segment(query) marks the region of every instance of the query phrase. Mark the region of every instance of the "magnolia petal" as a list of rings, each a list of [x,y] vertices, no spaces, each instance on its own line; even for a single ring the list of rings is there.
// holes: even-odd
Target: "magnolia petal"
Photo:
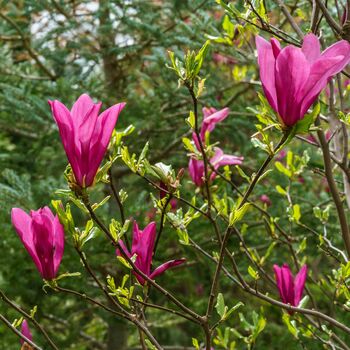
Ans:
[[[36,252],[41,263],[42,269],[42,277],[47,280],[51,280],[55,277],[54,268],[54,253],[55,249],[54,238],[54,230],[53,221],[45,214],[36,213],[32,215],[32,222],[33,240]]]
[[[201,148],[200,145],[199,140],[195,132],[193,132],[192,135],[192,139],[198,151],[201,152]],[[202,138],[201,134],[202,136],[202,133],[200,133],[200,137],[203,142],[204,140],[204,135]],[[205,136],[205,133],[204,134]]]
[[[21,326],[21,334],[25,336],[25,337],[31,341],[33,340],[32,336],[27,320],[24,319]],[[23,345],[25,341],[21,338],[20,339],[20,343]]]
[[[113,106],[106,110],[98,117],[95,129],[90,143],[89,165],[89,171],[86,177],[86,186],[90,186],[93,182],[94,178],[106,152],[110,139],[120,113],[124,107],[126,103],[120,103]]]
[[[320,43],[318,37],[312,33],[310,33],[304,37],[302,47],[302,51],[309,62],[312,63],[318,59],[321,55],[320,48]]]
[[[165,263],[164,263],[155,269],[149,277],[152,279],[154,279],[158,276],[163,273],[170,268],[177,266],[185,262],[187,260],[185,259],[178,259],[176,260],[172,260]]]
[[[307,276],[307,267],[305,264],[300,270],[296,276],[294,282],[295,293],[294,300],[294,305],[297,306],[302,298],[303,291],[304,289]]]
[[[98,118],[98,114],[101,104],[98,105],[94,105],[92,109],[86,114],[82,123],[78,130],[76,130],[76,135],[78,135],[78,139],[75,141],[80,149],[80,154],[79,161],[80,167],[82,174],[86,176],[89,174],[91,165],[90,162],[90,152],[91,146],[92,136],[95,130]],[[88,183],[90,179],[87,179]],[[90,183],[87,184],[90,185]]]
[[[237,156],[224,154],[222,150],[218,147],[215,147],[215,152],[214,156],[210,159],[210,162],[213,166],[216,171],[220,166],[231,165],[241,165],[244,159],[243,157],[239,157]],[[210,179],[214,180],[216,176],[216,172],[212,172]]]
[[[275,84],[275,66],[276,60],[272,48],[271,44],[261,37],[256,35],[256,44],[258,55],[258,62],[260,70],[260,77],[265,95],[272,108],[277,112],[278,111],[277,104],[277,94]]]
[[[137,253],[140,258],[139,262],[142,262],[142,271],[149,276],[151,267],[154,247],[157,232],[156,231],[156,222],[150,222],[144,229],[141,234],[141,239],[139,243]]]
[[[54,100],[56,101],[48,101],[51,108],[52,114],[54,118],[59,129],[60,136],[69,162],[71,166],[77,182],[81,185],[82,183],[83,176],[80,170],[78,159],[81,151],[77,148],[76,141],[76,137],[72,120],[71,115],[68,109],[60,101]]]
[[[11,211],[11,220],[14,227],[25,248],[31,257],[37,268],[40,274],[42,274],[42,267],[36,251],[33,239],[33,233],[31,225],[32,221],[31,217],[25,212],[19,208],[13,208]]]
[[[86,115],[86,114],[90,113],[91,109],[93,109],[95,105],[90,96],[86,94],[82,94],[76,101],[73,105],[71,111],[72,120],[76,130],[81,126]]]
[[[280,53],[276,61],[276,85],[278,104],[278,112],[285,125],[292,126],[301,118],[300,113],[301,102],[303,98],[302,90],[309,77],[310,71],[310,65],[302,52],[299,48],[292,46],[287,46]]]
[[[224,153],[219,147],[215,147],[215,152],[214,156],[210,159],[211,164],[213,165],[215,169],[225,165],[240,165],[244,159],[244,157],[239,157],[237,156],[224,154]]]
[[[277,266],[279,265],[274,265],[273,268],[275,273],[275,277],[280,296],[281,299],[283,303],[290,304],[294,306],[294,290],[293,277],[290,270],[289,265],[285,264],[281,267]]]
[[[344,69],[350,60],[350,45],[346,40],[342,40],[332,45],[324,51],[312,65],[309,79],[306,86],[304,87],[303,92],[304,97],[301,109],[301,114],[304,115],[315,100],[320,92],[325,88],[327,83],[330,78]]]
[[[192,179],[192,180],[197,187],[201,187],[203,185],[204,169],[204,162],[201,160],[197,160],[193,158],[190,158],[188,167],[190,176]]]
[[[210,115],[208,115],[204,118],[201,129],[200,134],[202,141],[204,141],[206,131],[211,132],[215,129],[216,124],[224,120],[229,114],[229,108],[225,108],[220,110]]]
[[[55,247],[53,259],[54,267],[54,274],[56,277],[63,256],[64,250],[64,245],[65,241],[64,234],[64,230],[63,226],[60,222],[58,216],[56,216],[53,221],[54,235],[54,247]]]
[[[275,58],[276,60],[281,50],[280,42],[277,39],[273,38],[270,41],[272,50],[273,52],[273,54]]]
[[[122,250],[124,254],[128,256],[130,259],[132,256],[132,254],[131,254],[122,240],[119,240],[118,243]],[[116,249],[116,255],[118,256],[122,256],[121,251],[120,253],[120,249]]]
[[[273,265],[274,272],[275,274],[275,278],[278,290],[279,290],[280,297],[283,302],[286,303],[286,301],[284,295],[282,291],[282,280],[281,269],[277,264]]]
[[[332,45],[322,52],[321,57],[322,58],[328,58],[340,56],[344,56],[344,61],[340,63],[338,67],[336,67],[334,72],[332,74],[336,74],[337,70],[338,72],[344,68],[349,62],[350,56],[350,44],[345,40],[340,40]]]
[[[287,264],[283,264],[282,269],[281,267],[282,283],[282,289],[286,299],[288,303],[294,306],[294,279],[289,266]]]
[[[202,111],[204,118],[205,118],[211,115],[217,111],[214,107],[204,107],[203,106]]]
[[[45,206],[45,207],[38,209],[36,212],[40,214],[40,215],[44,214],[50,218],[52,220],[54,220],[55,216],[53,214],[51,210],[48,206]],[[31,211],[33,213],[35,213],[35,211]]]
[[[338,67],[339,63],[343,61],[344,56],[336,56],[338,57],[321,58],[312,65],[309,78],[306,84],[303,89],[303,101],[301,107],[301,115],[303,116],[307,111],[313,103],[319,94],[326,86],[329,79],[333,74],[335,67]]]

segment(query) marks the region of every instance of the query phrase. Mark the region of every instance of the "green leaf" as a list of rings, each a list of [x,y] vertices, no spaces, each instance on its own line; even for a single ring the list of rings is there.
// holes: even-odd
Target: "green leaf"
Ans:
[[[141,163],[146,157],[149,150],[149,143],[148,140],[143,148],[141,153],[138,159],[138,164],[142,164]]]
[[[225,315],[227,311],[227,307],[225,305],[224,298],[222,293],[219,293],[217,297],[217,301],[215,307],[217,311],[217,312],[221,318],[221,319],[224,318]]]
[[[132,267],[125,258],[121,256],[117,256],[117,258],[123,265],[129,269],[132,269]]]
[[[251,141],[254,147],[259,148],[268,153],[269,153],[270,149],[269,151],[269,146],[265,144],[260,140],[257,138],[251,138]]]
[[[234,37],[235,27],[233,23],[232,23],[227,15],[225,15],[222,25],[222,27],[231,40]]]
[[[297,340],[298,338],[299,330],[297,329],[295,321],[291,321],[290,319],[290,315],[288,313],[284,313],[282,317],[283,322],[286,324],[289,331]]]
[[[239,302],[234,306],[226,313],[225,318],[225,319],[229,318],[230,315],[235,311],[242,306],[244,306],[244,303],[240,302]]]
[[[277,185],[276,188],[277,192],[281,194],[282,195],[287,196],[287,194],[286,190],[285,190],[279,185]]]
[[[91,206],[93,211],[94,211],[103,206],[111,197],[111,195],[109,195],[103,199],[100,203],[95,203]]]
[[[193,77],[197,76],[201,68],[205,57],[208,51],[210,43],[210,40],[207,40],[198,53],[195,57],[195,61],[196,65],[194,70],[192,74],[193,74]]]
[[[249,184],[251,181],[251,180],[249,176],[245,174],[245,173],[242,168],[237,165],[236,168],[241,177],[244,178]]]
[[[299,303],[297,307],[300,308],[305,308],[305,307],[307,304],[310,298],[308,295],[305,295]]]
[[[191,129],[194,129],[195,125],[195,116],[193,111],[190,111],[189,116],[186,120],[187,124],[189,125]],[[183,141],[185,144],[184,140]],[[189,140],[188,138],[187,140]]]
[[[275,162],[275,166],[279,172],[283,173],[285,175],[290,178],[291,176],[292,178],[292,172],[284,166],[281,162],[277,161]]]
[[[293,207],[293,219],[297,222],[299,222],[301,217],[300,206],[298,204],[294,204]]]
[[[192,338],[192,345],[196,348],[194,349],[199,350],[200,348],[198,341],[196,338]]]
[[[145,342],[148,348],[148,349],[153,350],[157,350],[157,348],[151,343],[149,339],[145,339]]]
[[[185,147],[189,152],[194,153],[195,153],[195,149],[193,144],[189,138],[184,137],[183,139],[182,137],[182,141]]]
[[[319,114],[320,112],[320,103],[317,103],[312,112],[313,113],[307,114],[304,117],[304,118],[297,122],[297,123],[294,127],[294,133],[297,134],[304,134],[309,133],[309,130],[311,126],[312,125]]]
[[[259,273],[252,268],[254,267],[249,266],[248,268],[248,272],[251,277],[255,280],[258,280],[259,278]]]
[[[229,225],[232,226],[239,221],[243,219],[243,218],[250,206],[250,203],[245,203],[242,207],[238,209],[231,212],[229,219]]]

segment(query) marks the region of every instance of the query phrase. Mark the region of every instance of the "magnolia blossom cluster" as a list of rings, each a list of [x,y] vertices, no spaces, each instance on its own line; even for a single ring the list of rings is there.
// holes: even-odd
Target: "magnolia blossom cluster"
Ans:
[[[350,62],[350,44],[343,40],[336,43],[321,53],[319,40],[313,33],[305,36],[301,49],[292,45],[282,48],[277,40],[273,39],[269,42],[259,36],[256,37],[261,82],[267,99],[285,129],[291,127],[301,120],[331,77],[338,73]],[[116,104],[100,114],[101,103],[94,103],[88,95],[82,94],[74,104],[71,110],[57,100],[49,102],[54,119],[57,123],[63,146],[72,170],[73,183],[81,189],[93,186],[97,172],[104,157],[114,128],[125,103]],[[12,224],[43,279],[52,280],[56,278],[64,250],[64,229],[58,218],[47,206],[36,211],[31,210],[29,214],[19,208],[13,208],[11,214]],[[135,220],[133,228],[133,239],[130,251],[121,239],[116,254],[130,259],[136,256],[134,264],[142,275],[136,271],[132,272],[142,286],[147,282],[144,276],[153,280],[168,269],[184,263],[185,259],[171,260],[152,270],[152,262],[157,234],[155,222],[151,222],[141,231]],[[294,279],[288,264],[281,267],[274,265],[275,276],[280,297],[283,303],[298,306],[302,297],[307,275],[307,267],[303,266]],[[209,136],[217,124],[227,118],[229,112],[228,107],[217,111],[213,108],[203,108],[204,117],[199,134],[193,133],[192,138],[199,153],[208,146]],[[215,147],[209,161],[215,171],[223,165],[241,165],[244,158],[225,154],[219,147]],[[197,187],[204,185],[204,161],[191,154],[188,167],[190,176]],[[22,325],[22,332],[30,341],[32,338],[28,325],[25,320]],[[208,167],[209,181],[213,181],[217,173]],[[267,207],[272,201],[264,194],[260,199]]]
[[[54,118],[58,126],[64,148],[73,171],[75,184],[82,188],[92,186],[97,172],[106,152],[114,128],[120,112],[124,107],[125,103],[116,104],[98,115],[102,103],[95,104],[88,95],[83,94],[74,104],[70,112],[60,101],[49,101]],[[20,208],[13,208],[11,213],[12,223],[26,249],[31,257],[43,279],[50,280],[56,278],[63,255],[64,247],[64,229],[57,216],[55,216],[47,206],[36,211],[31,211],[29,215]],[[152,273],[150,272],[156,235],[156,224],[152,221],[142,232],[135,221],[131,253],[129,253],[123,242],[119,241],[122,251],[130,258],[136,253],[135,266],[146,275],[153,279],[171,267],[181,264],[186,259],[174,260],[170,261],[156,268]],[[135,273],[136,278],[142,286],[146,282],[143,277]]]

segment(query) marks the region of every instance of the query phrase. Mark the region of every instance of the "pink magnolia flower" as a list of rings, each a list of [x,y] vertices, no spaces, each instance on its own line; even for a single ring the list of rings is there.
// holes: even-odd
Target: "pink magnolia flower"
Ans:
[[[260,196],[260,201],[268,206],[271,206],[272,204],[271,199],[265,194],[264,194]]]
[[[206,132],[211,132],[215,129],[216,124],[224,120],[229,114],[229,108],[225,108],[218,111],[214,108],[210,108],[204,107],[202,111],[203,111],[203,119],[201,128],[200,133],[200,138],[202,142],[205,142],[205,136]],[[197,136],[193,131],[193,139],[195,143],[198,150],[200,151],[200,147],[199,142],[197,138]]]
[[[281,122],[284,126],[288,127],[292,126],[305,116],[307,111],[319,94],[325,87],[330,78],[341,71],[349,62],[350,58],[350,45],[347,41],[342,40],[334,44],[321,53],[319,39],[313,34],[309,34],[304,37],[302,48],[300,48],[290,45],[282,49],[278,40],[273,38],[268,42],[260,36],[256,36],[256,43],[258,54],[258,61],[260,69],[260,77],[265,95],[272,108],[277,112]]]
[[[282,268],[277,265],[273,266],[275,274],[277,285],[281,299],[285,304],[289,304],[293,306],[298,306],[302,297],[303,292],[307,275],[307,266],[305,265],[301,268],[297,275],[294,278],[291,272],[290,268],[287,264],[283,264]]]
[[[149,223],[144,229],[145,230],[140,230],[135,220],[134,222],[133,231],[133,235],[132,248],[130,253],[122,240],[118,241],[121,248],[126,255],[131,258],[135,253],[136,255],[135,266],[151,279],[155,279],[159,275],[163,273],[170,268],[181,264],[185,262],[185,259],[172,260],[165,263],[156,268],[152,273],[151,269],[154,247],[156,236],[156,223],[154,222]],[[141,276],[134,272],[134,274],[140,284],[143,285],[146,283],[145,279]],[[117,248],[116,254],[121,257],[121,252]]]
[[[13,208],[11,212],[11,217],[12,223],[25,248],[31,257],[43,279],[47,280],[51,280],[55,278],[57,274],[62,258],[64,250],[64,229],[57,216],[54,216],[49,207],[45,207],[36,211],[31,210],[29,215],[20,208]]]
[[[99,115],[99,111],[101,107],[101,102],[95,104],[87,94],[83,94],[77,100],[70,111],[60,102],[56,100],[49,102],[53,116],[58,126],[62,142],[69,162],[72,168],[76,182],[82,187],[88,187],[92,185],[96,174],[105,154],[114,128],[118,118],[119,114],[124,107],[126,103],[119,103],[107,109]]]
[[[200,138],[203,143],[205,142],[205,136],[207,132],[209,133],[213,131],[216,126],[216,124],[224,120],[229,114],[229,109],[227,108],[218,111],[214,108],[208,108],[204,107],[203,110],[203,116],[204,116],[200,132]],[[215,147],[214,150],[215,151],[214,155],[210,160],[210,162],[216,170],[220,167],[226,165],[238,165],[242,163],[244,157],[239,157],[231,155],[226,155],[219,147]],[[191,157],[189,161],[189,166],[188,166],[190,175],[195,185],[199,187],[203,185],[204,181],[203,180],[205,173],[204,168],[204,164],[203,160],[198,160],[192,157]],[[200,146],[199,141],[196,134],[193,133],[192,137],[198,151],[200,151]],[[216,176],[216,172],[212,172],[209,180],[214,180]]]
[[[211,165],[212,164],[214,169],[217,170],[222,166],[229,165],[238,165],[242,164],[243,158],[237,156],[224,154],[222,150],[218,147],[214,147],[215,154],[210,160]],[[204,161],[195,159],[190,157],[189,166],[189,172],[192,180],[196,186],[201,187],[204,183],[205,172],[204,169]],[[211,172],[210,179],[212,182],[216,178],[217,174],[215,172]],[[208,169],[209,172],[212,169]]]
[[[29,327],[28,324],[27,320],[23,320],[21,327],[21,334],[23,335],[31,341],[33,340],[31,332]],[[20,339],[20,343],[23,345],[25,342],[21,337]]]

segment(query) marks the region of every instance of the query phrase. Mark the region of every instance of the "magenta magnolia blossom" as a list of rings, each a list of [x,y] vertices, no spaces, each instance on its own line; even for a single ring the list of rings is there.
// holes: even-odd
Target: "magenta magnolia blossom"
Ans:
[[[23,320],[21,327],[21,334],[23,335],[31,341],[33,340],[31,332],[29,327],[28,324],[27,320]],[[20,341],[22,345],[26,342],[21,338],[20,337]]]
[[[214,147],[215,154],[210,160],[210,162],[216,171],[219,167],[227,165],[238,165],[242,164],[243,158],[237,156],[224,154],[222,150],[218,147]],[[204,171],[204,161],[195,159],[190,157],[189,166],[189,172],[192,179],[195,185],[199,187],[203,185],[204,183],[205,172]],[[211,181],[214,180],[217,175],[215,172],[211,172],[210,179]],[[211,170],[209,168],[209,173]]]
[[[60,101],[49,101],[53,116],[58,126],[62,142],[69,162],[71,166],[77,183],[82,187],[88,187],[92,185],[96,174],[105,154],[114,128],[118,118],[119,114],[124,107],[126,103],[119,103],[107,109],[99,115],[99,111],[101,107],[101,102],[95,104],[87,94],[82,94],[74,104],[70,112]]]
[[[204,107],[202,111],[203,111],[203,118],[202,125],[200,131],[200,137],[203,144],[205,142],[205,138],[206,132],[211,132],[215,129],[216,124],[224,120],[229,114],[229,108],[225,108],[221,110],[217,111],[216,109],[211,107],[211,108]],[[197,135],[193,132],[192,136],[198,150],[200,151],[200,146],[197,137]]]
[[[42,277],[47,280],[51,280],[55,278],[57,274],[62,258],[64,250],[64,230],[62,225],[59,221],[58,216],[54,216],[49,207],[45,207],[36,211],[30,211],[30,216],[20,208],[12,208],[11,215],[12,223],[16,230],[24,246],[28,252]]]
[[[272,202],[270,198],[265,194],[264,194],[262,195],[261,195],[259,199],[260,199],[260,201],[268,206],[271,206],[272,204]]]
[[[290,268],[287,264],[283,264],[281,268],[277,265],[274,265],[274,269],[277,285],[281,299],[284,303],[289,304],[293,306],[298,306],[302,297],[303,292],[307,275],[307,266],[305,265],[301,268],[297,275],[294,278],[291,272]]]
[[[218,111],[214,108],[208,108],[204,107],[203,110],[203,116],[204,116],[202,124],[200,131],[200,138],[204,146],[205,143],[205,134],[213,131],[217,123],[223,121],[229,114],[229,109],[227,108]],[[243,157],[239,157],[231,155],[227,155],[218,147],[214,147],[214,156],[210,160],[210,162],[216,171],[220,166],[230,165],[237,165],[242,164]],[[195,185],[199,187],[204,184],[205,171],[204,170],[204,164],[203,160],[198,160],[192,157],[191,157],[189,161],[189,165],[188,167],[191,178]],[[192,137],[198,151],[201,151],[199,142],[196,134],[193,133]],[[211,172],[211,168],[207,170],[211,173],[210,180],[214,180],[216,176],[216,172]]]
[[[265,95],[272,108],[277,112],[280,119],[284,126],[290,127],[302,119],[319,94],[325,87],[330,78],[341,71],[350,62],[350,45],[347,41],[342,40],[334,44],[321,53],[319,39],[313,34],[309,34],[304,37],[302,48],[300,48],[290,45],[282,49],[278,40],[273,38],[268,42],[260,36],[256,36],[256,43],[258,54],[258,61],[260,68],[260,77]]]
[[[184,259],[172,260],[165,263],[156,268],[152,273],[151,269],[154,247],[156,236],[156,223],[154,222],[149,223],[144,229],[145,230],[140,230],[135,220],[133,228],[133,238],[131,251],[130,253],[121,239],[119,242],[120,246],[126,255],[131,258],[136,253],[136,257],[135,266],[146,275],[151,279],[155,279],[159,275],[166,271],[168,269],[175,266],[182,264],[186,260]],[[141,285],[144,285],[146,282],[144,278],[136,273],[133,273]],[[119,257],[121,254],[119,250],[115,251]]]

